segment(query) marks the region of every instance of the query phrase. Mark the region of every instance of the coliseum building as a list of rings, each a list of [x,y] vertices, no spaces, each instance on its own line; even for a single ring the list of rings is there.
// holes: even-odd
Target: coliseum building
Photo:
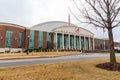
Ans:
[[[22,51],[28,49],[49,49],[57,51],[75,50],[82,51],[86,51],[103,50],[109,50],[109,44],[108,40],[98,39],[94,38],[94,34],[91,32],[83,28],[77,26],[73,24],[68,24],[67,22],[57,21],[50,21],[52,22],[47,22],[36,25],[32,27],[26,27],[14,24],[8,23],[0,23],[0,52],[3,52],[8,51],[13,52]]]

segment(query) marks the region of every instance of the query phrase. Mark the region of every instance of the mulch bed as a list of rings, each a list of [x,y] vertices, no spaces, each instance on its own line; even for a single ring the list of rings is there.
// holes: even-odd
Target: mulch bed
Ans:
[[[96,65],[96,67],[100,68],[111,71],[120,71],[120,63],[112,64],[114,63],[106,62],[108,63],[104,63]]]

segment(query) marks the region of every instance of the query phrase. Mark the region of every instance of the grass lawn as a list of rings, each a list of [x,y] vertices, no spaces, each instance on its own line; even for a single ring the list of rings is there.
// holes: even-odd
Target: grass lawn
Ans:
[[[40,65],[35,65],[27,66],[17,67],[1,68],[0,69],[0,80],[120,80],[120,72],[116,71],[109,71],[101,69],[95,67],[96,64],[105,62],[109,61],[106,59],[101,59],[97,60],[89,60],[69,62],[59,63],[48,64]],[[120,61],[120,59],[117,60]]]

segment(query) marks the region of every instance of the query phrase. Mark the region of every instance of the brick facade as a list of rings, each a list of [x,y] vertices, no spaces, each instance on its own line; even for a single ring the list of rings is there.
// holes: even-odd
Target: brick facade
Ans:
[[[30,34],[30,30],[29,29],[25,29],[24,42],[24,48],[27,49],[29,48],[29,44]]]
[[[35,31],[35,33],[34,40],[35,38],[34,43],[34,48],[36,48],[37,50],[38,46],[38,37],[39,31]]]
[[[6,27],[1,25],[0,25],[0,48],[4,48],[5,47],[5,43],[6,33]]]
[[[110,50],[109,40],[107,39],[95,39],[95,50]]]
[[[50,48],[54,48],[54,33],[50,33]]]
[[[22,40],[23,38],[22,43],[22,47],[20,48],[25,49],[28,49],[29,47],[30,30],[31,29],[28,29],[24,27],[16,25],[11,25],[5,24],[7,25],[3,24],[5,25],[0,25],[0,48],[5,48],[6,36],[6,31],[9,30],[13,31],[12,37],[12,41],[11,48],[19,48],[18,45],[18,40],[20,31],[21,33],[22,31],[23,35]],[[95,37],[94,42],[95,40],[94,46],[95,44],[95,50],[109,50],[110,48],[109,42],[106,38],[105,40],[101,39],[96,39]],[[34,40],[34,48],[38,49],[38,41],[39,31],[35,30],[34,33],[35,31],[34,35],[35,33]],[[43,39],[42,48],[46,49],[47,47],[47,32],[44,32],[43,30]],[[54,46],[54,33],[52,32],[50,32],[50,48],[52,48],[53,50]],[[90,38],[90,42],[91,46],[90,45],[90,50],[93,50],[93,38]],[[116,41],[115,45],[120,47],[120,43],[117,43]]]
[[[5,48],[6,35],[6,31],[9,30],[11,30],[13,32],[12,37],[12,41],[11,48],[19,48],[18,45],[18,40],[20,31],[21,32],[23,33],[22,42],[22,47],[20,48],[27,49],[29,48],[29,43],[30,33],[30,29],[28,29],[24,27],[22,27],[22,28],[17,25],[11,25],[5,24],[7,25],[0,25],[0,48]],[[34,48],[38,49],[38,39],[39,31],[35,31],[34,42]],[[45,50],[47,47],[47,43],[46,39],[47,35],[46,37],[47,32],[43,32],[43,41],[42,46]],[[53,47],[54,43],[54,33],[50,33],[50,48],[53,48],[54,46]]]
[[[47,46],[46,35],[48,33],[44,32],[43,33],[43,47],[44,49],[48,47]]]
[[[0,48],[4,48],[5,47],[6,35],[6,31],[9,30],[13,31],[12,40],[11,48],[18,48],[18,36],[19,32],[22,32],[24,35],[24,29],[25,31],[24,27],[22,28],[16,27],[13,25],[14,26],[4,25],[0,25],[0,38],[1,36],[0,43]],[[24,37],[23,36],[23,38],[24,38]],[[22,46],[22,48],[23,48],[23,47]]]

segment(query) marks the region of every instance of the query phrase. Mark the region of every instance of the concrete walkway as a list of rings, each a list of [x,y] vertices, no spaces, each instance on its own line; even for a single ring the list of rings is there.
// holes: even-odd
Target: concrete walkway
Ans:
[[[52,58],[44,58],[30,59],[23,59],[9,60],[0,60],[0,67],[4,67],[15,66],[22,66],[27,65],[42,64],[54,63],[63,62],[73,61],[80,60],[91,60],[100,59],[109,58],[109,54],[86,54],[88,55],[82,54],[84,55],[81,54],[79,55],[71,55],[58,57]],[[117,57],[120,57],[120,54],[116,54]]]

